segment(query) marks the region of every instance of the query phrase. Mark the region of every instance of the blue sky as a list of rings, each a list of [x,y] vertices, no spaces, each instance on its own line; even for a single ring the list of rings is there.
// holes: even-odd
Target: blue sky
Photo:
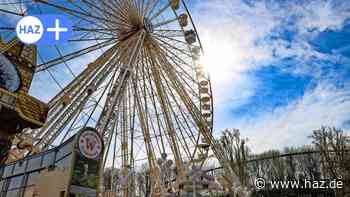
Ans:
[[[239,128],[243,136],[248,137],[253,150],[258,152],[268,149],[280,149],[286,146],[299,146],[311,141],[307,138],[312,131],[323,125],[339,126],[347,131],[350,127],[350,25],[350,1],[336,0],[283,1],[275,0],[258,1],[248,0],[209,0],[207,1],[194,1],[192,8],[194,18],[206,51],[204,59],[206,63],[214,85],[215,103],[215,127],[217,136],[223,128]]]
[[[215,135],[219,135],[221,130],[225,128],[239,128],[243,136],[248,137],[253,151],[260,152],[269,149],[281,149],[286,146],[299,146],[311,141],[307,138],[312,131],[323,125],[337,126],[349,131],[350,125],[350,0],[287,0],[190,0],[189,6],[205,50],[205,55],[202,60],[211,76],[214,89],[215,109]],[[31,93],[43,100],[49,100],[60,88],[52,80],[48,73],[43,72],[35,76]],[[66,84],[73,78],[63,64],[50,70],[61,84]],[[77,74],[84,68],[87,62],[91,62],[98,53],[91,54],[69,63],[73,71]],[[0,21],[15,23],[16,19]],[[57,52],[53,50],[51,54],[56,58]],[[0,0],[3,3],[9,0]],[[75,47],[69,47],[73,51]],[[45,49],[47,55],[49,49]]]

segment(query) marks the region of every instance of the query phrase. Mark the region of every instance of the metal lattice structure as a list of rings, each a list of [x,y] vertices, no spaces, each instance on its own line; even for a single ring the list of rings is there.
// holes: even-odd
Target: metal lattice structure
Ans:
[[[198,144],[209,144],[219,161],[222,162],[220,150],[212,136],[213,108],[212,91],[209,78],[198,61],[202,51],[201,44],[186,4],[178,0],[89,0],[79,1],[35,0],[31,1],[4,1],[10,9],[0,11],[7,15],[24,16],[45,11],[67,15],[73,22],[73,35],[68,44],[51,46],[52,50],[56,52],[54,57],[43,49],[38,48],[38,61],[36,73],[47,72],[62,90],[49,101],[49,113],[46,123],[42,128],[34,130],[27,129],[22,138],[33,138],[35,150],[47,150],[53,145],[61,144],[83,127],[94,126],[103,137],[106,149],[104,155],[103,166],[123,169],[123,175],[127,176],[138,161],[147,160],[152,178],[153,192],[162,192],[162,185],[156,159],[166,155],[173,160],[177,170],[178,177],[185,176],[185,163],[193,162],[200,151]],[[76,76],[70,67],[76,60],[84,58],[86,54],[92,54],[97,57],[93,62],[89,63],[83,71]],[[65,87],[57,81],[52,69],[64,69],[70,71],[63,74],[74,76],[73,80]],[[14,27],[5,27],[0,30],[4,40],[13,34]],[[124,195],[133,190],[125,187]]]

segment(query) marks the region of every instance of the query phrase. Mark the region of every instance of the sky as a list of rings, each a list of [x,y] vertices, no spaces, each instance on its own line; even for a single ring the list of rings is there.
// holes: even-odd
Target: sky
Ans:
[[[303,1],[263,0],[259,1],[247,0],[212,0],[200,1],[196,0],[191,6],[193,18],[199,31],[199,35],[204,46],[205,53],[202,60],[210,74],[213,85],[215,104],[215,132],[217,137],[224,128],[236,128],[240,130],[241,135],[249,139],[249,144],[254,152],[260,152],[270,149],[282,149],[287,146],[300,146],[312,141],[308,138],[314,130],[324,125],[334,126],[344,129],[347,134],[350,126],[350,1],[338,0],[315,0]]]
[[[282,149],[287,146],[300,146],[311,142],[308,136],[323,125],[335,126],[344,129],[348,134],[350,128],[350,1],[345,0],[199,0],[189,0],[188,4],[206,54],[201,59],[211,77],[214,95],[214,133],[216,137],[220,136],[220,132],[226,128],[236,128],[241,131],[241,135],[249,139],[249,144],[253,152],[257,153],[270,149]],[[52,79],[48,73],[43,72],[36,75],[31,90],[31,94],[39,96],[41,100],[47,100],[61,89],[54,83],[44,83]],[[74,78],[62,64],[63,70],[50,69],[52,73],[63,86]],[[91,62],[96,54],[91,54],[73,62],[72,69],[75,74],[80,73],[87,61]],[[10,18],[1,22],[15,23],[16,19]],[[57,72],[65,72],[69,78],[63,77]],[[57,56],[56,52],[52,52],[53,56]],[[10,0],[0,0],[0,2],[5,2]]]

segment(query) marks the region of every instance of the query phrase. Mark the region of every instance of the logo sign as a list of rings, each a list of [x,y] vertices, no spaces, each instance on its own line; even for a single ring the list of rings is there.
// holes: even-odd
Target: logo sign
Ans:
[[[43,24],[39,18],[32,16],[27,16],[23,18],[17,23],[16,29],[17,37],[23,42],[27,44],[31,44],[35,43],[40,40],[44,32]]]
[[[72,30],[72,25],[65,15],[36,15],[34,16],[27,16],[22,18],[17,24],[16,29],[17,37],[23,42],[27,44],[51,44],[49,45],[55,44],[64,43],[70,38]]]
[[[87,158],[92,159],[97,159],[101,155],[103,148],[103,144],[102,140],[96,131],[92,128],[86,128],[86,129],[82,131],[78,137],[78,147],[81,154]]]

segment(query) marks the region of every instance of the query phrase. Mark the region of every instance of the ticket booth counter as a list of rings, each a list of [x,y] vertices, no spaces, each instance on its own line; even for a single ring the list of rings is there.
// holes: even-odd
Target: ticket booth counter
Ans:
[[[61,145],[45,152],[40,153],[6,165],[0,166],[0,197],[88,197],[96,197],[98,192],[99,176],[99,168],[103,153],[103,141],[97,132],[92,128],[85,128]]]

